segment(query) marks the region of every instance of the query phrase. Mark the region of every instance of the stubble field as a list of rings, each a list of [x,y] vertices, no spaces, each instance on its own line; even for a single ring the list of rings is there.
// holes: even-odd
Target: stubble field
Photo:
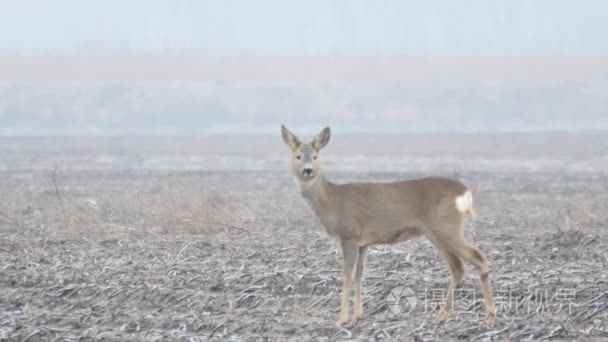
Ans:
[[[141,138],[2,138],[0,147],[0,340],[40,341],[113,340],[255,341],[260,340],[386,340],[608,340],[608,134],[595,133],[584,135],[548,134],[369,136],[334,136],[320,158],[327,178],[336,182],[397,180],[433,175],[456,177],[472,188],[479,218],[467,224],[467,237],[488,254],[498,309],[497,324],[491,328],[482,327],[483,307],[477,276],[469,265],[453,313],[444,325],[432,324],[449,279],[448,269],[427,240],[419,239],[395,245],[372,247],[364,282],[364,317],[358,326],[337,327],[342,254],[304,205],[288,172],[289,151],[277,137]]]

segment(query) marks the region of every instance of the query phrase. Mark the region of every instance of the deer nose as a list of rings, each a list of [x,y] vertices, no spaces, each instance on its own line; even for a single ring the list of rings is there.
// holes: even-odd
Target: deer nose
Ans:
[[[309,167],[307,167],[303,169],[303,174],[307,176],[311,175],[313,171],[313,168]]]

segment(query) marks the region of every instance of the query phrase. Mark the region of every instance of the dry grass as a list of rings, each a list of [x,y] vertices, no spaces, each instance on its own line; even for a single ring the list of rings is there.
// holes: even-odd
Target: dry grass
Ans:
[[[121,340],[231,340],[235,341],[262,340],[483,340],[608,339],[608,261],[605,175],[600,171],[578,172],[474,171],[470,168],[447,165],[446,170],[458,169],[459,177],[474,187],[480,219],[471,223],[466,233],[487,252],[491,260],[493,284],[498,296],[510,292],[511,306],[500,308],[496,327],[480,327],[483,311],[477,279],[468,267],[463,289],[475,289],[477,294],[462,292],[456,304],[457,310],[444,325],[432,326],[433,308],[423,306],[422,295],[432,289],[447,288],[448,270],[430,244],[423,239],[393,246],[372,247],[365,283],[364,320],[356,327],[338,328],[335,324],[339,307],[341,254],[304,207],[286,170],[234,171],[124,169],[65,164],[48,163],[48,169],[10,168],[8,158],[0,182],[0,339],[30,341],[96,339]],[[395,314],[387,308],[387,294],[397,286],[409,287],[421,298],[412,313]],[[408,178],[419,174],[410,173],[375,172],[364,170],[335,172],[330,175],[339,180]],[[555,295],[559,289],[575,289],[572,307]],[[536,305],[548,290],[544,309]]]

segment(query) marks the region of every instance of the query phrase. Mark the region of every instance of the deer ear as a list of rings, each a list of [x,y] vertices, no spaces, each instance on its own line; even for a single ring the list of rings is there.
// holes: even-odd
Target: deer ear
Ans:
[[[283,141],[289,146],[292,151],[295,151],[300,145],[301,144],[297,137],[293,134],[283,125],[281,125],[281,129]]]
[[[326,146],[330,139],[331,132],[329,127],[326,127],[315,137],[312,143],[313,148],[318,151],[319,151],[324,147]]]

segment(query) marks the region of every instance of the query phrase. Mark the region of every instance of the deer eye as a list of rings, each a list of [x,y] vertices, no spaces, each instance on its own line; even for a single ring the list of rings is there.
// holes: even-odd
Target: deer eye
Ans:
[[[296,159],[300,160],[302,158],[301,155],[297,155],[296,158]]]

